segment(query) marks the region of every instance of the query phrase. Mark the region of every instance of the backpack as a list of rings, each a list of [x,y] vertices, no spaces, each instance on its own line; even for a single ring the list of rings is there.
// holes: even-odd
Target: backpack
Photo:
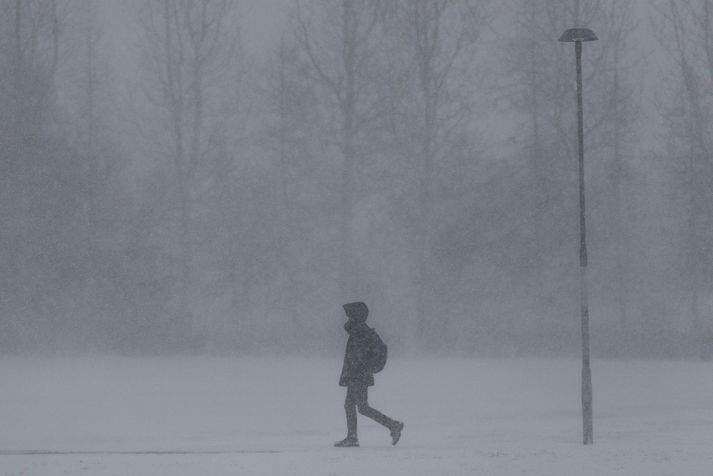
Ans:
[[[372,373],[378,373],[385,367],[387,359],[388,350],[387,346],[375,330],[372,329],[369,345],[369,368]]]

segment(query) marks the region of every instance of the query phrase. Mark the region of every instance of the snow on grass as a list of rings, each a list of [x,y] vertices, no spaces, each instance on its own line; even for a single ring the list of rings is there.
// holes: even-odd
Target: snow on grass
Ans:
[[[713,367],[710,363],[594,361],[595,445],[582,446],[579,398],[579,363],[573,360],[494,360],[438,359],[391,360],[370,392],[370,404],[406,424],[401,444],[392,448],[387,430],[359,417],[361,449],[334,449],[331,444],[345,435],[343,408],[344,389],[337,387],[340,359],[276,358],[135,358],[51,359],[6,357],[0,360],[0,377],[3,383],[0,404],[0,475],[275,475],[613,475],[713,475]]]

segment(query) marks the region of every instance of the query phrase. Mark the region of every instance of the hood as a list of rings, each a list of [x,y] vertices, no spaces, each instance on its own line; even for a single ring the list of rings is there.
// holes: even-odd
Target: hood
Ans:
[[[354,302],[352,303],[344,304],[343,307],[346,314],[351,321],[358,323],[363,323],[366,321],[368,314],[368,309],[365,303],[361,302]]]

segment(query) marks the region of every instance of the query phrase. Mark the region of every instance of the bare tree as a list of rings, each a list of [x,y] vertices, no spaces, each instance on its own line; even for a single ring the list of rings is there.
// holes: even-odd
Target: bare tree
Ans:
[[[378,47],[380,19],[385,4],[384,0],[351,0],[303,2],[296,0],[293,30],[295,38],[311,67],[312,74],[324,90],[323,94],[338,123],[337,131],[338,137],[337,144],[343,159],[340,189],[341,205],[341,261],[339,269],[340,292],[345,299],[354,292],[357,270],[355,265],[351,226],[355,192],[354,176],[360,159],[360,154],[356,144],[366,125],[373,121],[379,113],[379,105],[373,90],[373,58]]]
[[[266,311],[276,312],[288,318],[294,331],[300,327],[297,306],[297,288],[301,280],[295,265],[297,258],[305,252],[299,249],[293,239],[299,228],[295,217],[303,211],[298,200],[301,184],[309,180],[297,178],[300,166],[310,162],[308,149],[316,142],[316,130],[310,129],[317,108],[311,107],[315,102],[314,88],[306,79],[302,69],[307,65],[299,60],[299,45],[293,44],[283,35],[268,58],[259,95],[264,103],[265,124],[259,140],[261,150],[267,152],[275,169],[274,186],[268,187],[274,192],[266,211],[271,220],[271,243],[274,259],[268,271],[270,276],[265,291],[272,304],[266,307]]]
[[[433,331],[432,310],[427,305],[434,298],[429,280],[433,263],[429,259],[432,253],[436,195],[434,191],[435,175],[434,170],[438,162],[452,154],[458,144],[457,137],[472,120],[473,109],[472,66],[477,43],[488,19],[484,0],[406,0],[400,4],[405,46],[411,57],[416,79],[412,96],[407,97],[409,101],[416,99],[417,107],[414,140],[418,145],[415,156],[419,158],[419,163],[415,164],[419,177],[417,232],[419,238],[417,292],[418,299],[417,312],[418,337],[423,343]]]
[[[713,0],[697,0],[689,2],[666,1],[658,5],[654,26],[660,33],[660,44],[668,54],[673,69],[666,82],[669,99],[658,106],[669,133],[667,150],[675,172],[683,181],[677,186],[686,188],[686,203],[684,207],[685,222],[682,227],[685,231],[683,261],[686,265],[690,312],[692,319],[692,333],[702,353],[711,352],[703,350],[712,343],[703,343],[704,336],[710,339],[711,327],[705,325],[699,295],[701,289],[708,289],[713,279],[713,268],[708,265],[712,243],[711,236],[713,222],[710,218],[713,207],[712,181],[713,167],[713,115],[710,111],[713,106],[713,91],[710,86],[713,82]]]
[[[0,202],[0,217],[6,225],[2,233],[3,288],[3,315],[10,320],[18,308],[24,313],[31,309],[41,315],[46,315],[46,304],[57,297],[56,291],[42,293],[43,285],[53,280],[52,272],[61,269],[66,263],[66,255],[58,256],[51,269],[44,273],[39,272],[43,264],[41,251],[54,241],[65,243],[59,236],[71,228],[72,206],[77,195],[72,195],[72,177],[77,165],[67,148],[66,137],[57,131],[59,110],[56,103],[58,72],[67,49],[65,30],[67,12],[72,3],[68,0],[36,1],[3,0],[0,4],[0,138],[3,144]],[[10,325],[10,341],[12,346],[13,333]]]
[[[232,24],[238,3],[230,0],[152,0],[141,5],[139,21],[144,41],[145,66],[152,76],[153,87],[149,90],[149,96],[164,112],[164,117],[170,132],[169,148],[165,151],[172,161],[178,217],[178,235],[180,243],[180,307],[190,322],[190,295],[194,290],[194,232],[192,223],[193,191],[197,170],[209,147],[205,140],[208,115],[216,110],[220,98],[215,95],[214,86],[226,77],[234,60],[238,42],[237,29]]]
[[[600,107],[593,112],[601,116],[596,119],[602,126],[595,140],[601,151],[602,163],[608,172],[604,175],[608,183],[602,185],[600,189],[611,191],[613,217],[606,217],[616,239],[608,245],[614,250],[615,262],[613,266],[616,284],[608,289],[614,294],[619,309],[619,323],[621,335],[626,338],[630,332],[629,304],[635,288],[632,284],[634,280],[633,250],[632,241],[636,218],[633,214],[632,201],[634,183],[633,176],[634,169],[633,162],[634,148],[633,143],[638,131],[638,113],[641,108],[632,78],[639,73],[639,65],[625,46],[635,27],[632,17],[632,5],[612,2],[605,5],[599,21],[604,27],[604,56],[597,71],[605,87],[597,89],[597,103]]]

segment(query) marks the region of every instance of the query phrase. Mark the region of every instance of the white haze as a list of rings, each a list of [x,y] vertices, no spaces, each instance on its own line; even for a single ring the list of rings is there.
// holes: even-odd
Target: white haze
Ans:
[[[371,309],[369,323],[380,331],[394,355],[425,353],[469,355],[575,355],[579,348],[579,299],[574,54],[572,45],[556,42],[563,29],[580,24],[594,29],[601,41],[584,45],[587,194],[592,346],[594,357],[711,357],[712,241],[713,90],[705,45],[696,44],[700,16],[679,5],[685,49],[677,42],[668,1],[560,0],[459,1],[443,16],[433,78],[443,80],[441,93],[425,96],[409,13],[415,2],[357,1],[356,20],[368,30],[356,49],[354,125],[345,124],[346,86],[336,2],[291,2],[228,2],[198,84],[190,50],[166,52],[163,1],[56,0],[0,3],[0,224],[0,346],[5,353],[214,354],[337,353],[344,344],[342,303],[362,299]],[[429,100],[436,104],[430,132],[422,114]],[[185,54],[182,65],[165,63],[172,55]],[[696,0],[689,8],[702,8],[711,1]],[[448,64],[458,40],[464,45]],[[345,157],[351,174],[345,182]]]

